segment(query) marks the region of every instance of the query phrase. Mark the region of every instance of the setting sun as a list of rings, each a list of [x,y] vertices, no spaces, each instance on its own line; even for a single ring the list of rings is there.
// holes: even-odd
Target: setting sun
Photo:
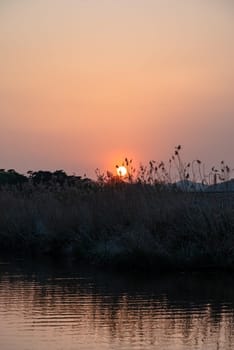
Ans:
[[[125,166],[120,166],[118,167],[117,168],[117,172],[118,176],[122,177],[126,175],[127,174],[127,170]]]

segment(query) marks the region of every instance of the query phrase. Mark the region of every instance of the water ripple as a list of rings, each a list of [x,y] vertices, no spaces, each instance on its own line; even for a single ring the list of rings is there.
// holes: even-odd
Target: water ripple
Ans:
[[[149,279],[143,279],[111,274],[98,273],[94,271],[70,269],[63,271],[56,267],[50,268],[35,267],[33,271],[24,266],[9,264],[0,264],[0,350],[7,350],[35,350],[50,347],[50,350],[71,349],[91,350],[96,349],[140,349],[149,350],[154,349],[181,350],[190,349],[197,350],[232,349],[234,345],[234,281],[229,275],[221,277],[213,274],[208,277],[197,274],[193,275],[181,275],[159,276]]]

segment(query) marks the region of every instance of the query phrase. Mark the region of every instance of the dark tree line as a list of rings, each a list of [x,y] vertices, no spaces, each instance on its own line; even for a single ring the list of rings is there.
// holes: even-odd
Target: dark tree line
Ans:
[[[28,180],[27,176],[21,174],[16,172],[14,169],[10,169],[6,171],[5,169],[0,169],[0,186],[7,185],[17,185],[22,184],[27,182]]]
[[[21,185],[26,183],[30,183],[36,186],[42,184],[48,186],[57,184],[62,186],[66,184],[72,186],[81,183],[87,183],[92,181],[86,177],[82,178],[81,176],[71,175],[67,175],[65,171],[63,170],[49,171],[45,170],[33,171],[28,171],[26,176],[17,172],[13,169],[6,170],[4,169],[0,169],[0,186],[11,185]]]

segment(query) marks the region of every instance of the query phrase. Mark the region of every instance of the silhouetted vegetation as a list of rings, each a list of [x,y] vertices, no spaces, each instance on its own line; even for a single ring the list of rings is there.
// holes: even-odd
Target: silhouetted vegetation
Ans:
[[[7,185],[9,191],[14,188],[24,188],[20,185],[25,184],[29,184],[36,188],[38,186],[52,187],[58,185],[62,187],[67,186],[77,186],[86,183],[86,184],[91,182],[91,180],[87,178],[82,178],[81,176],[71,175],[67,175],[64,170],[57,170],[53,172],[41,170],[37,171],[28,171],[27,176],[19,173],[14,170],[15,169],[10,169],[6,171],[5,169],[0,169],[0,186],[3,190]]]
[[[0,246],[2,250],[31,254],[67,256],[73,259],[80,259],[97,264],[147,268],[164,267],[171,268],[234,267],[234,192],[222,191],[228,187],[224,184],[234,184],[230,177],[231,170],[222,163],[218,171],[215,167],[207,176],[201,162],[197,160],[187,164],[182,161],[180,155],[180,145],[166,167],[163,162],[150,161],[149,166],[142,166],[135,171],[131,160],[125,159],[123,163],[128,171],[126,177],[115,176],[109,172],[103,173],[96,171],[97,179],[93,180],[84,177],[67,175],[63,170],[28,172],[27,176],[19,174],[12,170],[0,170]],[[177,183],[172,168],[173,163],[177,170]],[[217,193],[218,186],[224,185],[223,190]],[[199,176],[200,182],[196,181]]]
[[[5,185],[20,185],[27,182],[28,180],[29,179],[25,176],[16,172],[14,169],[10,169],[6,171],[5,169],[0,169],[0,185],[1,187]]]

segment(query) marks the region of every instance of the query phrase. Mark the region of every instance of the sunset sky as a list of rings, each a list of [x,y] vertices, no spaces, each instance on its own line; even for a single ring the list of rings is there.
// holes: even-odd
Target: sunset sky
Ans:
[[[95,168],[111,169],[125,157],[133,158],[136,164],[150,160],[167,160],[177,143],[183,145],[183,156],[187,161],[198,157],[210,165],[217,164],[223,159],[234,168],[234,0],[19,0],[0,0],[0,168],[14,168],[19,171],[46,169],[63,169],[70,173],[94,175]]]

